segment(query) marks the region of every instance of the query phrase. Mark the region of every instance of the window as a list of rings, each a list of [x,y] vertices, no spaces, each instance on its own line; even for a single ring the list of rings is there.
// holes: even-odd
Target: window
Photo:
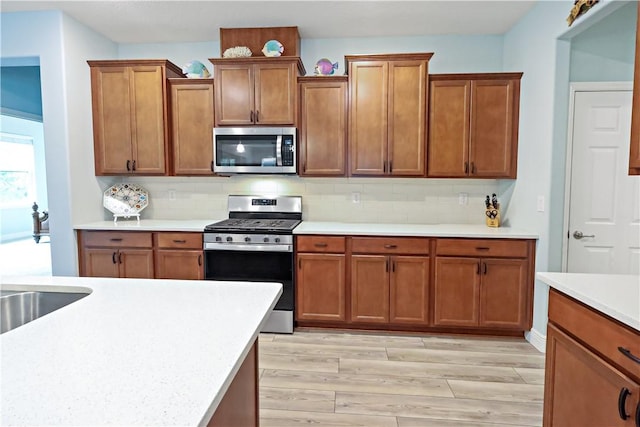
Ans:
[[[4,133],[0,133],[0,207],[4,208],[30,206],[34,200],[35,188],[34,165],[34,154],[33,137]]]

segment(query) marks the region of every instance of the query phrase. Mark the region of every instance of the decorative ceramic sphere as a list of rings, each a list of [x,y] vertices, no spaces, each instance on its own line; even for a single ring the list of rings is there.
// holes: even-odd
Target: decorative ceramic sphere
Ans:
[[[183,66],[182,71],[188,78],[209,78],[211,75],[206,66],[199,61],[193,60],[187,63]]]

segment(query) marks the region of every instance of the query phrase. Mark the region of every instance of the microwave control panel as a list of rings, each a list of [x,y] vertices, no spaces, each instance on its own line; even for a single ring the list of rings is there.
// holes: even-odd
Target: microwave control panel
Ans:
[[[295,149],[294,148],[294,140],[292,135],[283,135],[282,140],[282,166],[294,166]]]

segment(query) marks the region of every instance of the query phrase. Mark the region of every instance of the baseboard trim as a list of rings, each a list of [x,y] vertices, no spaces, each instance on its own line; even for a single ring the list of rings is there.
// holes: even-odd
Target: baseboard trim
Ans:
[[[525,333],[525,339],[531,343],[539,352],[546,353],[546,335],[542,334],[535,329],[531,329],[530,331]]]

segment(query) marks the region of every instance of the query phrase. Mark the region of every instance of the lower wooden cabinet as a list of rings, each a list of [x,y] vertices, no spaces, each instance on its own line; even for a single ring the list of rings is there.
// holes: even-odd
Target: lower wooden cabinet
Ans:
[[[344,322],[346,318],[345,310],[346,306],[345,298],[346,294],[345,277],[345,237],[313,236],[301,236],[296,239],[297,248],[296,261],[297,265],[296,278],[296,295],[295,316],[297,321],[317,321]]]
[[[524,241],[493,241],[473,239],[438,239],[436,247],[434,286],[434,326],[497,329],[525,330],[531,327],[532,282],[533,264],[532,244]],[[482,257],[460,256],[451,256],[458,255],[487,254]]]
[[[80,230],[78,234],[78,241],[80,265],[80,276],[91,277],[182,279],[203,279],[204,275],[202,244],[202,233],[139,232],[101,231],[90,231]]]
[[[620,426],[637,427],[640,423],[640,364],[620,350],[626,350],[630,355],[640,356],[640,333],[552,289],[549,296],[549,320],[547,332],[547,345],[545,371],[545,388],[543,426],[548,427],[578,426],[595,427],[604,426],[613,427]]]

